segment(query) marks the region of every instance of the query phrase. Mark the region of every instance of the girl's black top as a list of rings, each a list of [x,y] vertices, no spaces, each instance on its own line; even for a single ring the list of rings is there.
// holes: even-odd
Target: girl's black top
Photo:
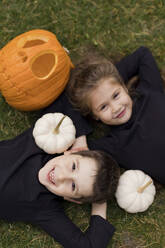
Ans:
[[[84,233],[77,227],[72,222],[65,214],[62,205],[63,199],[51,193],[42,185],[38,182],[38,173],[41,167],[49,160],[55,156],[49,155],[36,146],[35,142],[32,135],[32,127],[20,135],[13,139],[0,142],[0,218],[10,221],[23,221],[38,225],[49,234],[64,247],[69,248],[103,248],[107,247],[108,243],[114,232],[114,227],[106,220],[99,216],[91,216],[90,225]],[[72,118],[77,130],[77,136],[87,134],[90,130],[80,115],[70,107],[70,105],[65,96],[65,92],[56,101],[45,110],[42,114],[49,112],[62,112]]]
[[[143,171],[148,174],[154,179],[165,185],[165,96],[161,76],[151,52],[146,47],[141,47],[130,55],[124,58],[117,64],[117,68],[126,83],[134,75],[139,75],[139,83],[136,90],[138,96],[133,98],[133,112],[130,120],[126,123],[119,126],[111,126],[108,135],[98,140],[89,140],[88,144],[90,149],[101,149],[111,154],[124,169],[138,169]]]

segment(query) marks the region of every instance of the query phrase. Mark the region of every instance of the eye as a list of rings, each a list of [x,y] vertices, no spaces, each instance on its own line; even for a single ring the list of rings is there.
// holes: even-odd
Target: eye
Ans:
[[[104,105],[102,105],[100,109],[100,111],[102,111],[106,110],[107,106],[106,104]]]
[[[72,182],[72,191],[75,191],[75,187],[76,187],[74,182]]]
[[[115,93],[113,97],[114,99],[118,97],[119,96],[119,92],[118,92],[116,93]]]
[[[76,164],[74,162],[72,165],[72,170],[73,172],[76,168]]]

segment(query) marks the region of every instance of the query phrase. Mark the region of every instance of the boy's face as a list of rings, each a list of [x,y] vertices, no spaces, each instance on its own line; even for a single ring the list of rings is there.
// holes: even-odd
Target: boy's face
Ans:
[[[110,78],[104,80],[100,82],[98,87],[97,88],[93,90],[89,96],[89,100],[92,111],[96,119],[100,120],[104,123],[110,125],[120,125],[125,123],[130,119],[132,112],[132,100],[128,94],[127,90],[122,85],[117,82],[116,83],[114,78]]]
[[[61,196],[65,198],[78,198],[84,196],[90,196],[93,192],[93,185],[95,177],[97,173],[97,168],[96,161],[93,159],[74,154],[65,155],[59,156],[48,161],[40,170],[38,176],[40,183],[44,185],[49,191],[57,195]]]

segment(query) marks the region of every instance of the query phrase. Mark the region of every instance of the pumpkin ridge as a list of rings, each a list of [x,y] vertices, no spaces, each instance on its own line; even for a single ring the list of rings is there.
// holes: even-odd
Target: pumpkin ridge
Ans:
[[[1,73],[3,77],[5,75],[6,80],[10,83],[10,87],[12,87],[19,91],[20,93],[24,93],[21,89],[20,90],[18,86],[17,88],[14,84],[14,83],[10,78],[11,76],[6,73],[6,69],[7,65],[6,67],[5,64],[3,57],[1,59],[2,65],[5,65],[3,66],[2,67],[2,72],[1,70],[0,75]],[[0,85],[4,85],[4,84],[0,79]],[[3,91],[5,91],[5,89],[0,89]]]
[[[29,91],[23,91],[21,88],[21,87],[14,85],[16,84],[12,81],[14,80],[11,80],[9,75],[6,74],[6,70],[1,72],[0,73],[1,74],[5,77],[5,81],[6,80],[10,83],[10,87],[12,87],[19,91],[20,94],[22,94],[22,93],[26,95],[27,96],[33,96],[28,92],[32,89],[27,90]],[[29,80],[31,79],[27,79],[27,80],[24,81],[26,82],[31,81]],[[38,86],[36,84],[36,87],[32,88],[34,89],[36,88],[37,90]],[[67,79],[68,77],[66,74],[66,82],[67,84]],[[7,90],[6,89],[2,89],[3,92]],[[58,87],[56,88],[59,89],[62,87],[60,86]],[[23,73],[21,74],[23,74],[25,70],[21,72]],[[51,83],[52,87],[53,89],[53,86]],[[1,80],[0,83],[1,85]],[[54,82],[54,79],[53,80]],[[2,84],[3,86],[3,83]],[[65,88],[65,85],[64,86]]]
[[[1,74],[4,76],[5,74],[5,80],[9,82],[10,83],[10,87],[12,87],[19,91],[21,93],[25,93],[22,91],[17,87],[16,87],[7,74],[3,71]],[[2,91],[5,91],[5,89],[2,89]]]

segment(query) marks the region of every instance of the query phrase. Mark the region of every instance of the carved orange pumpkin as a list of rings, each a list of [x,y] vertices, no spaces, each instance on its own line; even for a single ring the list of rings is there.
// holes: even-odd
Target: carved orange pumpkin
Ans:
[[[47,106],[55,100],[63,90],[69,78],[70,70],[73,66],[71,61],[64,48],[60,44],[53,33],[45,30],[32,30],[18,36],[12,40],[4,47],[0,51],[0,91],[10,105],[20,110],[28,111],[32,110],[36,110]]]

